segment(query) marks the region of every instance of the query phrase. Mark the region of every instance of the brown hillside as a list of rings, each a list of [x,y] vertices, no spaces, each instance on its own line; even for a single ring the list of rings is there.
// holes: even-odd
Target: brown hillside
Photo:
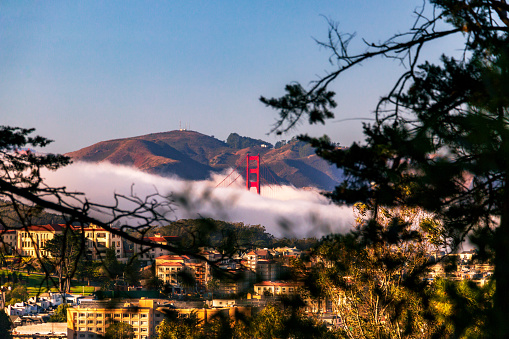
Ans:
[[[291,143],[277,149],[270,149],[257,146],[241,149],[234,149],[218,139],[193,131],[176,131],[157,133],[141,136],[100,142],[91,146],[66,154],[76,160],[91,162],[107,162],[135,167],[146,172],[165,176],[176,175],[182,178],[192,180],[200,180],[208,178],[211,172],[217,172],[229,168],[235,168],[238,164],[241,172],[245,169],[245,157],[248,152],[262,155],[262,163],[271,171],[273,176],[282,184],[292,184],[298,187],[316,187],[321,189],[330,190],[339,183],[340,172],[315,155],[300,157],[299,152],[294,151]]]

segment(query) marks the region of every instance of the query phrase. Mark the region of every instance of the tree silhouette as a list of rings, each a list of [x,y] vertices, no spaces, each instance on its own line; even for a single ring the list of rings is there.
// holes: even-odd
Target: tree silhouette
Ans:
[[[509,6],[506,1],[488,0],[431,0],[431,18],[423,7],[417,11],[417,20],[408,32],[397,34],[381,43],[367,43],[367,50],[353,54],[347,45],[355,35],[342,33],[334,22],[330,21],[329,39],[319,44],[331,52],[331,59],[337,68],[311,84],[309,90],[297,83],[287,85],[285,97],[269,99],[261,97],[262,102],[279,111],[280,118],[274,128],[277,133],[282,133],[293,127],[299,119],[306,117],[312,123],[322,123],[333,116],[334,94],[328,88],[332,82],[340,79],[341,74],[360,64],[376,57],[395,58],[407,66],[388,94],[380,99],[375,111],[375,123],[364,126],[365,142],[361,144],[354,143],[346,150],[337,149],[326,136],[319,138],[301,136],[302,140],[309,141],[320,156],[344,170],[347,179],[328,196],[341,203],[365,202],[373,212],[372,217],[374,227],[363,229],[363,237],[368,239],[381,228],[376,223],[380,206],[418,206],[433,214],[443,223],[448,250],[455,250],[467,237],[478,247],[480,259],[492,260],[495,265],[494,279],[496,286],[492,309],[484,330],[488,337],[509,338],[509,234],[509,100],[509,20],[507,13]],[[421,52],[427,43],[453,35],[464,41],[464,52],[460,60],[443,55],[439,66],[423,61]]]

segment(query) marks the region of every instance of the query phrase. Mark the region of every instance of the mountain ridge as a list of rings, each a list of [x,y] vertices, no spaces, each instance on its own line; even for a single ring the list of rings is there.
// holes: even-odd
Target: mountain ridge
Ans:
[[[235,168],[248,153],[255,154],[260,154],[263,164],[268,167],[271,173],[280,184],[289,184],[299,187],[314,187],[324,190],[332,190],[341,180],[341,172],[336,168],[314,154],[303,154],[296,139],[276,149],[268,147],[269,143],[242,148],[235,148],[224,142],[213,137],[195,131],[183,130],[175,130],[132,137],[102,141],[76,151],[65,153],[74,160],[88,162],[108,162],[137,168],[145,172],[165,176],[175,175],[187,180],[204,180],[210,177],[210,173],[219,173],[228,168]]]

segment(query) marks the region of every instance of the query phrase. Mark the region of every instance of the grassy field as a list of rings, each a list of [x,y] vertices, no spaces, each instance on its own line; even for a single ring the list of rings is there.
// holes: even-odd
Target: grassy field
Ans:
[[[58,284],[58,278],[53,278],[53,281],[49,280],[44,280],[45,275],[40,273],[32,273],[29,275],[24,272],[17,272],[21,275],[19,279],[25,283],[30,296],[34,296],[40,293],[44,293],[50,291],[56,292],[59,290],[53,286],[54,284]],[[91,286],[82,285],[73,280],[71,288],[71,293],[82,293],[89,294],[95,291],[95,287]],[[0,270],[0,276],[2,273],[6,276],[12,272],[5,270]]]

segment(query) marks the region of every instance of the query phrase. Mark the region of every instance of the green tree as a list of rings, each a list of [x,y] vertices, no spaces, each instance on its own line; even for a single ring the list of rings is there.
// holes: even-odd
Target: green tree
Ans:
[[[218,279],[212,278],[207,283],[207,292],[208,290],[211,294],[211,299],[214,299],[214,292],[219,289],[220,285],[220,281]]]
[[[104,337],[104,339],[134,339],[135,335],[134,330],[132,325],[122,322],[114,322],[107,328]]]
[[[485,329],[489,321],[489,310],[491,309],[494,290],[494,283],[492,282],[483,286],[477,286],[474,282],[466,280],[460,281],[453,281],[440,279],[432,286],[431,309],[435,317],[436,325],[443,337],[449,336],[459,338],[479,338],[486,337]]]
[[[327,137],[316,138],[302,137],[316,148],[318,154],[344,170],[347,180],[329,196],[337,202],[353,203],[361,201],[370,205],[375,222],[379,206],[418,206],[434,214],[443,223],[450,248],[454,250],[467,236],[477,246],[481,257],[494,260],[495,268],[494,277],[496,286],[493,301],[493,308],[483,331],[487,337],[509,338],[509,228],[509,100],[509,30],[508,5],[506,1],[488,0],[430,0],[433,10],[431,17],[422,12],[410,32],[396,35],[381,43],[368,44],[368,50],[357,54],[347,48],[352,36],[340,33],[337,25],[331,22],[328,40],[321,44],[330,50],[338,68],[315,82],[307,90],[299,84],[287,85],[285,97],[272,99],[261,98],[262,102],[278,110],[281,118],[275,130],[281,132],[293,127],[301,117],[307,117],[311,123],[323,122],[334,115],[332,111],[336,105],[333,92],[328,90],[328,85],[354,66],[378,56],[397,58],[409,66],[389,93],[380,100],[375,112],[375,123],[364,127],[366,139],[363,144],[352,144],[348,150],[337,150]],[[421,50],[430,42],[453,34],[464,41],[465,51],[459,60],[444,55],[439,65],[423,62]],[[365,230],[364,237],[369,239],[378,227]]]
[[[434,317],[430,314],[427,304],[429,298],[425,298],[430,292],[427,285],[422,279],[429,262],[428,258],[429,254],[440,248],[440,244],[434,245],[429,241],[430,237],[422,226],[431,222],[420,210],[407,208],[391,210],[380,208],[376,222],[368,217],[371,213],[364,204],[357,204],[357,229],[345,235],[334,235],[324,238],[313,254],[321,260],[314,268],[314,272],[307,280],[309,290],[315,297],[326,296],[332,303],[334,312],[340,316],[342,325],[341,329],[348,338],[372,338],[395,337],[406,338],[429,337],[438,332]],[[364,232],[370,232],[367,240]]]
[[[201,332],[201,325],[196,313],[192,313],[186,318],[179,317],[177,312],[172,312],[167,314],[165,319],[158,325],[156,330],[158,334],[158,339],[189,339],[198,338]]]
[[[12,337],[11,331],[12,327],[12,323],[9,316],[4,312],[0,312],[0,331],[5,339],[11,339]]]
[[[62,305],[61,303],[50,317],[48,321],[49,322],[67,322],[67,310],[70,306],[68,304],[64,303]]]
[[[251,147],[259,147],[263,144],[267,145],[270,148],[274,147],[269,143],[265,141],[259,139],[255,139],[241,136],[236,133],[231,133],[228,137],[226,142],[229,146],[233,148],[240,149]]]
[[[103,262],[104,275],[111,279],[117,279],[122,276],[124,270],[124,266],[119,262],[116,256],[115,248],[107,248],[105,254]]]
[[[16,303],[22,302],[26,302],[28,300],[29,296],[26,286],[13,283],[9,283],[4,286],[7,287],[11,287],[11,290],[7,290],[5,293],[5,300],[9,305],[13,305]]]
[[[53,238],[46,241],[42,249],[51,255],[46,258],[57,271],[57,273],[59,280],[59,288],[63,291],[70,291],[71,283],[77,269],[81,257],[84,256],[83,249],[84,240],[80,235],[76,233],[70,227],[66,227],[63,234],[55,234]]]
[[[154,290],[159,290],[161,289],[163,285],[163,281],[158,277],[156,270],[155,263],[153,263],[150,268],[150,269],[144,271],[147,276],[145,277],[146,281],[145,286],[147,289]]]
[[[140,262],[137,257],[134,257],[125,265],[124,270],[125,280],[128,284],[132,286],[139,285],[140,283],[141,275],[141,271],[140,273],[141,266]]]
[[[315,339],[339,338],[337,333],[328,330],[324,324],[303,314],[298,306],[303,306],[300,300],[290,300],[283,300],[284,309],[279,305],[270,304],[263,308],[249,323],[248,330],[249,338],[267,339],[272,338],[285,338],[308,339],[317,338]]]
[[[252,326],[252,335],[257,338],[263,339],[280,338],[282,335],[284,328],[284,315],[282,310],[278,307],[274,305],[268,305],[253,319]]]
[[[100,278],[101,274],[101,263],[90,259],[85,256],[78,261],[77,266],[76,273],[76,277],[82,281],[86,281],[89,286],[91,281],[96,281]]]

